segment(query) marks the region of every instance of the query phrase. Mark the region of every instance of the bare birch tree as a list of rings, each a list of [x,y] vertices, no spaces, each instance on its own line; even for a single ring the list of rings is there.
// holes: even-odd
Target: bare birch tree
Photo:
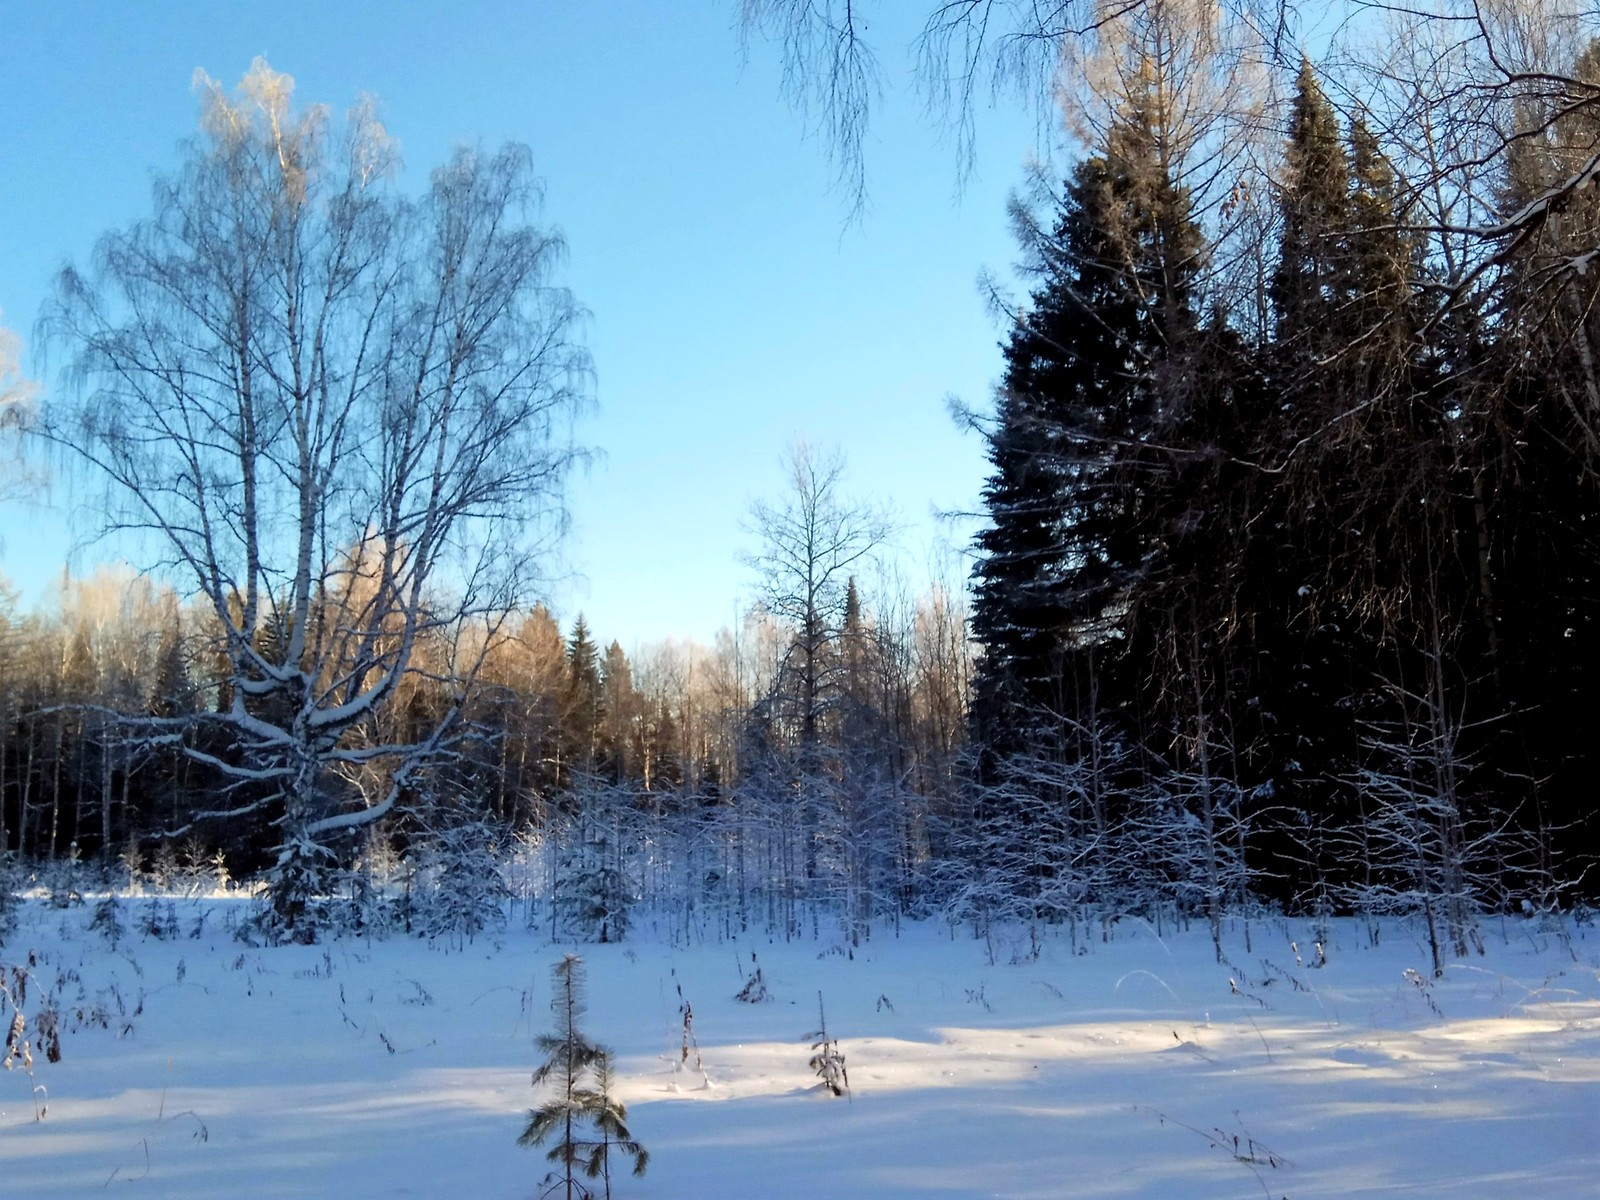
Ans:
[[[221,709],[193,719],[221,724],[233,748],[220,755],[189,746],[234,783],[206,817],[225,820],[269,811],[281,835],[271,882],[275,934],[314,937],[314,906],[339,838],[401,807],[453,734],[475,662],[455,663],[444,684],[456,698],[439,721],[399,742],[371,736],[375,716],[422,664],[416,649],[431,637],[487,647],[494,639],[465,629],[520,608],[562,515],[562,484],[575,456],[569,422],[587,392],[587,355],[572,341],[580,309],[550,278],[564,251],[559,235],[529,223],[539,196],[527,149],[458,150],[417,201],[400,196],[392,184],[397,148],[365,99],[337,124],[322,107],[295,108],[292,80],[258,59],[233,94],[199,72],[202,121],[177,173],[156,182],[153,215],[100,239],[92,271],[64,270],[44,328],[69,353],[70,395],[46,407],[44,434],[105,485],[106,530],[137,537],[154,567],[202,598],[221,632],[228,673]],[[181,741],[188,718],[145,720],[146,736]],[[385,763],[378,792],[355,784]]]
[[[26,426],[34,408],[35,386],[21,375],[21,343],[14,333],[0,325],[0,502],[15,499],[26,494],[35,485],[22,458],[18,435]]]
[[[783,708],[796,724],[803,747],[816,744],[822,719],[833,700],[837,672],[830,654],[843,625],[850,579],[887,538],[893,526],[887,514],[866,503],[852,501],[843,494],[845,463],[839,452],[824,452],[802,442],[793,446],[786,460],[788,490],[780,501],[755,503],[751,511],[751,528],[761,545],[746,561],[758,572],[760,597],[768,612],[791,628],[792,638],[785,650],[778,685],[786,691]]]
[[[867,186],[865,153],[872,117],[890,73],[878,47],[904,29],[910,41],[911,69],[928,111],[953,139],[960,178],[966,178],[976,161],[976,111],[979,104],[1011,94],[1033,108],[1041,133],[1055,124],[1057,94],[1081,78],[1075,52],[1113,24],[1139,23],[1153,9],[1172,5],[1166,0],[950,0],[905,13],[871,0],[740,0],[740,24],[744,39],[765,38],[778,45],[784,94],[821,135],[839,186],[857,217],[864,209]],[[1252,30],[1255,41],[1272,53],[1295,49],[1289,32],[1299,6],[1290,0],[1226,0],[1218,12],[1228,23]]]

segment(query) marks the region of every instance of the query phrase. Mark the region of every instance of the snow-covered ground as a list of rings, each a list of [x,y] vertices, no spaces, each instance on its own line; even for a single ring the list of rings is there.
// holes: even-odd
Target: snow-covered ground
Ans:
[[[1123,920],[1112,940],[1075,955],[1065,933],[978,938],[936,923],[882,931],[851,954],[833,940],[669,944],[642,931],[626,944],[578,947],[588,967],[588,1034],[614,1048],[631,1129],[653,1156],[647,1176],[615,1181],[619,1198],[946,1197],[1451,1197],[1600,1197],[1600,932],[1512,921],[1485,926],[1487,950],[1430,979],[1427,952],[1402,925],[1334,922],[1320,967],[1307,923],[1263,920],[1229,928],[1223,966],[1201,927],[1181,934]],[[29,973],[29,1020],[54,995],[64,1028],[60,1060],[0,1074],[0,1195],[7,1197],[533,1197],[547,1168],[542,1152],[514,1144],[532,1104],[533,1035],[550,1029],[550,968],[569,947],[522,928],[460,948],[349,939],[313,947],[249,948],[227,935],[231,899],[176,900],[180,936],[164,941],[129,933],[116,948],[85,927],[94,904],[64,911],[28,901],[0,959]],[[823,1096],[807,1066],[821,992],[850,1076],[849,1100]],[[691,1006],[706,1076],[681,1067],[680,987]],[[772,997],[762,1004],[736,1001],[755,953]],[[48,1111],[36,1121],[33,1083],[47,1091]],[[130,927],[148,902],[124,901]]]

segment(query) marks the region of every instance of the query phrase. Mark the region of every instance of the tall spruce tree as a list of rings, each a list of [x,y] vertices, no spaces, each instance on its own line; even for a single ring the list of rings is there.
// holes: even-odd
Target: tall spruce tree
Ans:
[[[1297,84],[1280,196],[1282,238],[1273,291],[1276,322],[1270,382],[1280,419],[1263,427],[1261,457],[1283,468],[1258,526],[1265,532],[1252,565],[1262,601],[1257,631],[1270,722],[1263,768],[1297,831],[1274,865],[1293,895],[1348,885],[1350,849],[1365,819],[1363,773],[1385,769],[1371,761],[1376,729],[1389,730],[1388,740],[1444,736],[1419,727],[1464,704],[1467,621],[1490,591],[1475,599],[1464,548],[1475,524],[1470,473],[1462,470],[1462,399],[1442,382],[1461,372],[1470,341],[1451,314],[1433,322],[1428,346],[1416,336],[1424,321],[1415,284],[1420,264],[1404,223],[1402,186],[1375,135],[1360,116],[1350,122],[1348,144],[1310,66],[1304,63]],[[1435,696],[1422,711],[1402,697]]]
[[[1040,284],[1005,348],[1006,368],[988,454],[994,469],[982,493],[991,523],[977,538],[972,630],[985,651],[975,682],[973,724],[981,745],[1000,756],[1029,743],[1046,725],[1059,729],[1076,685],[1069,659],[1105,646],[1108,658],[1129,616],[1129,590],[1161,551],[1160,513],[1170,461],[1153,446],[1181,414],[1185,390],[1173,375],[1179,349],[1195,331],[1194,290],[1205,247],[1184,190],[1168,174],[1160,151],[1163,114],[1144,71],[1139,73],[1099,146],[1074,170],[1052,235],[1041,246]]]
[[[1474,367],[1465,411],[1469,414],[1480,589],[1494,604],[1485,615],[1497,635],[1492,647],[1501,701],[1500,731],[1490,760],[1507,778],[1525,780],[1517,818],[1539,852],[1524,886],[1546,903],[1600,851],[1592,795],[1593,758],[1584,749],[1600,715],[1600,700],[1586,664],[1600,652],[1600,537],[1600,302],[1600,274],[1590,266],[1600,238],[1600,202],[1592,188],[1573,196],[1507,259],[1491,321],[1494,336]],[[1506,216],[1519,211],[1580,170],[1600,140],[1600,119],[1591,107],[1575,105],[1558,117],[1546,111],[1523,112],[1519,119],[1530,132],[1507,158],[1501,205]],[[1582,86],[1600,86],[1600,39],[1578,49],[1569,72]]]
[[[1339,314],[1343,306],[1347,284],[1347,233],[1350,226],[1350,167],[1337,116],[1323,92],[1311,62],[1304,58],[1295,82],[1280,197],[1282,228],[1278,262],[1270,286],[1275,318],[1276,341],[1281,347],[1309,341],[1322,350],[1339,337]]]
[[[603,692],[598,648],[591,635],[584,617],[580,614],[576,619],[566,649],[567,669],[563,709],[563,726],[568,764],[571,770],[587,774],[594,772],[598,753],[603,712]]]
[[[1245,548],[1256,656],[1256,710],[1245,714],[1259,781],[1291,817],[1289,836],[1267,838],[1268,861],[1290,895],[1322,892],[1325,848],[1340,802],[1331,780],[1347,772],[1355,746],[1349,699],[1358,686],[1351,679],[1350,615],[1328,591],[1334,540],[1350,526],[1328,516],[1331,489],[1360,483],[1341,479],[1332,450],[1338,430],[1327,426],[1352,399],[1348,387],[1330,377],[1333,361],[1348,350],[1349,231],[1352,224],[1350,163],[1337,118],[1308,59],[1302,61],[1294,89],[1277,199],[1281,223],[1276,267],[1270,282],[1274,335],[1264,350],[1273,417],[1257,426],[1255,459],[1282,469],[1263,492],[1255,536]]]

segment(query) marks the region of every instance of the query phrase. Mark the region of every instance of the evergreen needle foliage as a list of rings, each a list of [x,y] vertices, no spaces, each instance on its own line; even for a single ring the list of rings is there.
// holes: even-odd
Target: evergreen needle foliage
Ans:
[[[822,994],[819,990],[819,1029],[810,1035],[812,1054],[808,1064],[832,1096],[849,1096],[849,1085],[844,1056],[836,1040],[827,1033]]]
[[[611,1051],[588,1039],[578,1027],[584,1011],[582,959],[569,954],[553,968],[552,1012],[556,1029],[535,1039],[545,1059],[532,1074],[533,1087],[550,1086],[551,1096],[543,1105],[530,1111],[527,1125],[517,1143],[529,1147],[544,1145],[553,1135],[557,1140],[545,1156],[558,1167],[546,1176],[543,1196],[562,1196],[566,1200],[587,1200],[597,1193],[577,1176],[603,1180],[603,1196],[611,1197],[611,1151],[616,1148],[633,1159],[633,1175],[643,1175],[648,1163],[648,1152],[634,1139],[626,1125],[626,1107],[611,1094]]]
[[[603,1181],[605,1197],[609,1200],[611,1193],[611,1151],[615,1149],[630,1157],[633,1163],[632,1174],[641,1177],[647,1169],[650,1154],[632,1135],[626,1124],[626,1106],[611,1094],[611,1064],[609,1051],[602,1050],[594,1066],[594,1107],[592,1118],[598,1139],[587,1143],[588,1156],[584,1165],[585,1172],[590,1178],[600,1177]]]

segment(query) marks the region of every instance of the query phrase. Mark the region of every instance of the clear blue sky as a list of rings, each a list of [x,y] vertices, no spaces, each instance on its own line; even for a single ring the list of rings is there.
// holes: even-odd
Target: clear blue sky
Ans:
[[[1037,143],[1033,113],[1020,103],[981,113],[978,173],[957,196],[955,152],[921,111],[906,48],[916,28],[876,32],[887,71],[868,152],[870,203],[864,219],[849,227],[822,148],[780,96],[778,48],[756,41],[741,55],[734,0],[498,0],[494,2],[240,2],[35,0],[8,3],[0,23],[0,320],[28,340],[40,303],[61,263],[87,261],[98,233],[148,213],[151,175],[170,167],[197,117],[190,77],[199,66],[231,88],[258,53],[297,80],[297,100],[345,108],[363,91],[376,95],[408,165],[402,184],[411,188],[459,142],[525,141],[547,186],[545,219],[564,228],[571,246],[566,281],[593,314],[586,333],[596,363],[598,410],[580,432],[604,457],[571,490],[574,529],[552,604],[566,620],[582,608],[598,636],[628,645],[672,635],[707,639],[749,591],[741,519],[752,497],[778,491],[782,450],[794,436],[844,449],[855,491],[894,503],[908,526],[902,539],[915,565],[936,533],[932,510],[972,508],[985,468],[980,442],[945,415],[946,394],[984,405],[999,367],[998,330],[975,284],[983,268],[1006,276],[1015,256],[1004,205]],[[58,484],[47,507],[0,504],[0,568],[35,601],[88,521],[66,517],[73,498]],[[84,573],[115,550],[91,545],[72,561]],[[49,390],[52,374],[30,355],[30,370]]]

